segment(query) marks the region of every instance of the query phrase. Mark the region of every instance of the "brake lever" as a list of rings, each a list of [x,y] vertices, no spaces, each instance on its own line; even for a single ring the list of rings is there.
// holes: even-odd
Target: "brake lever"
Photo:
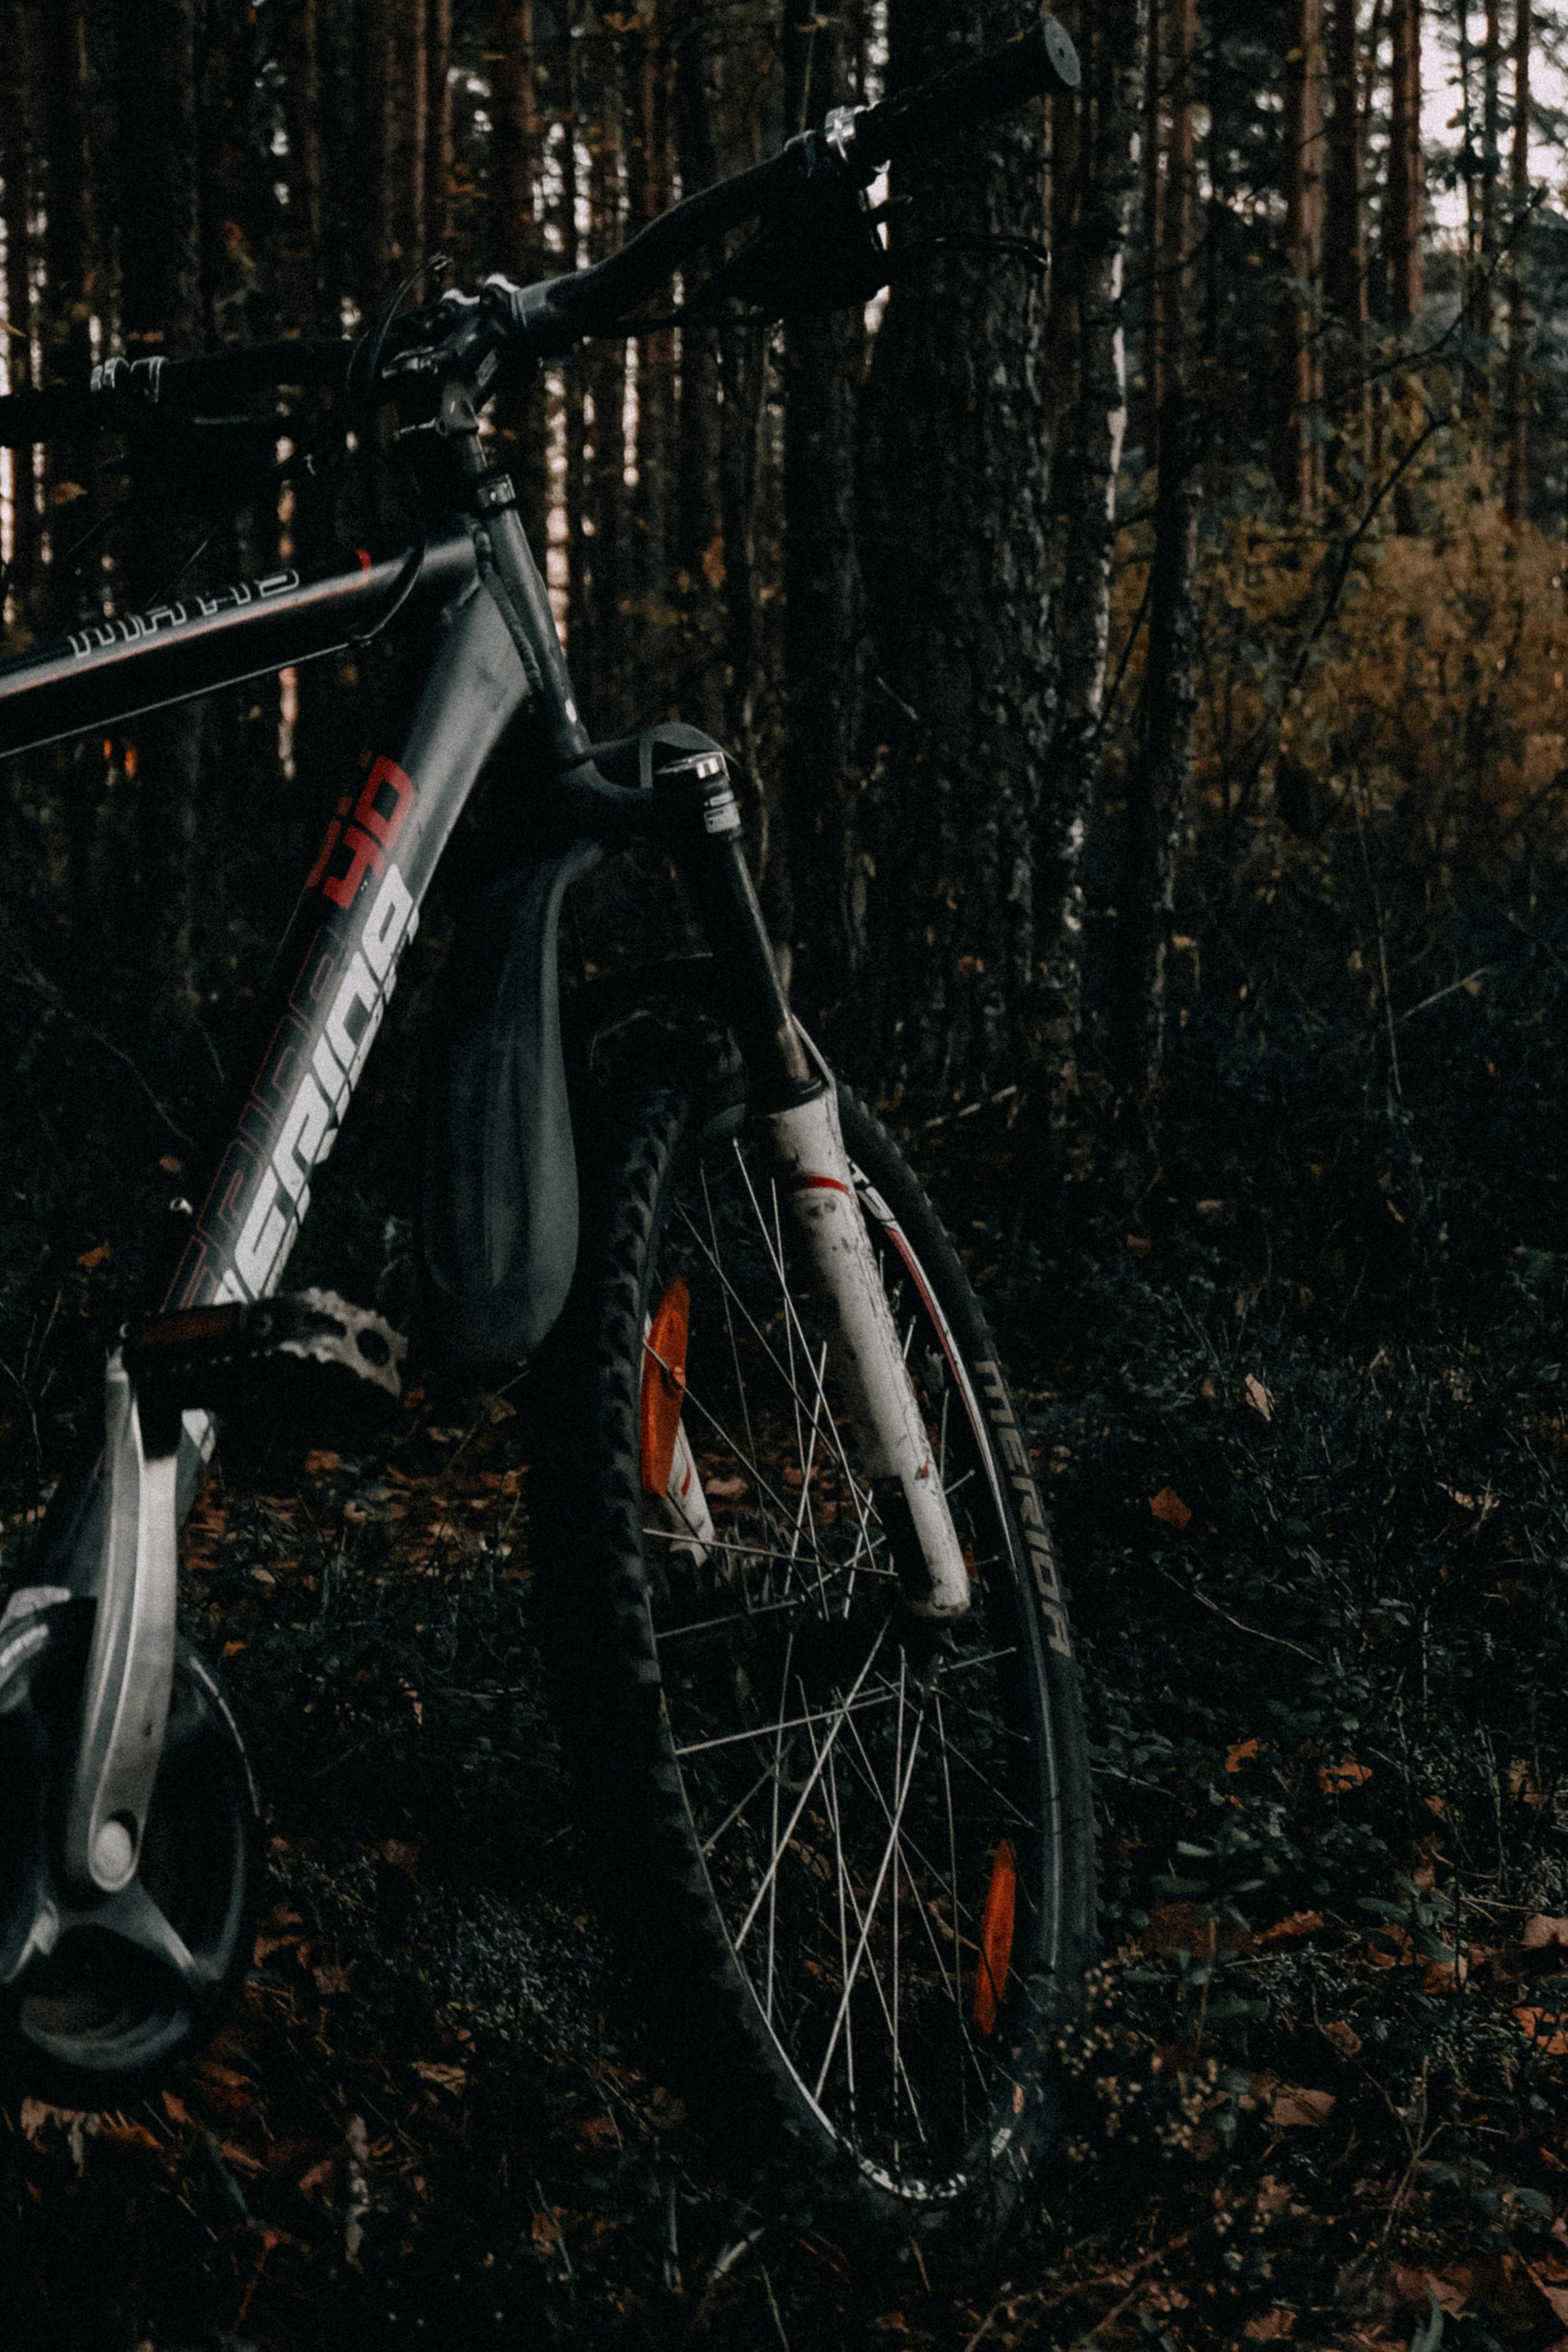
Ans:
[[[752,303],[769,318],[814,315],[866,303],[889,282],[891,257],[879,235],[886,206],[873,209],[864,189],[850,176],[834,136],[834,117],[824,132],[806,131],[797,142],[805,167],[774,218],[708,279],[701,291],[704,304],[735,297]]]

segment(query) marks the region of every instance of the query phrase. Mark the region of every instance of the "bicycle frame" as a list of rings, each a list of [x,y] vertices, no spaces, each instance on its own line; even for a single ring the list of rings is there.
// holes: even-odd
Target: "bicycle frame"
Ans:
[[[576,1170],[561,1059],[554,965],[556,923],[564,886],[631,832],[657,834],[675,854],[719,961],[729,1014],[748,1068],[750,1109],[764,1118],[796,1223],[837,1316],[835,1343],[852,1414],[863,1425],[911,1612],[949,1618],[968,1609],[968,1579],[853,1192],[830,1080],[812,1065],[788,1010],[739,839],[741,822],[721,751],[694,730],[649,730],[698,747],[632,788],[600,772],[579,719],[543,583],[516,515],[511,482],[484,467],[470,396],[456,384],[442,396],[443,484],[462,484],[461,505],[438,535],[402,558],[310,584],[285,572],[77,632],[63,645],[0,667],[0,750],[16,750],[91,729],[360,641],[408,605],[424,621],[429,656],[412,683],[408,715],[385,749],[373,742],[334,809],[276,960],[260,1058],[163,1297],[163,1314],[257,1302],[274,1293],[385,1012],[426,890],[470,794],[510,729],[538,793],[541,817],[567,840],[528,901],[537,986],[520,1086],[535,1106],[537,1148],[524,1177],[555,1202],[543,1253],[524,1260],[521,1354],[548,1329],[564,1302],[577,1248]],[[117,1351],[108,1367],[109,1442],[89,1480],[61,1486],[47,1517],[38,1591],[98,1601],[67,1842],[67,1874],[75,1886],[113,1895],[130,1886],[157,1765],[172,1675],[176,1534],[215,1439],[211,1416],[195,1403],[152,1432]]]

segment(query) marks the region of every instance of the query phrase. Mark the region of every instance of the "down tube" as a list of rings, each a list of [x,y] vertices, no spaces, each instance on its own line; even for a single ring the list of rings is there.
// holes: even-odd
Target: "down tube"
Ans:
[[[278,983],[268,1043],[163,1301],[165,1310],[216,1301],[256,1299],[276,1289],[309,1205],[312,1172],[329,1154],[395,987],[399,961],[417,925],[418,908],[447,840],[486,760],[528,693],[521,661],[490,596],[476,584],[445,609],[429,676],[396,757],[369,751],[336,811],[277,961]],[[212,1440],[205,1415],[187,1414],[180,1464],[180,1506],[187,1502]]]

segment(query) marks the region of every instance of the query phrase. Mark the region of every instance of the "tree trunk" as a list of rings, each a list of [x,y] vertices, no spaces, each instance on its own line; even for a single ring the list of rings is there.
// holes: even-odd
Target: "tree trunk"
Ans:
[[[654,683],[668,677],[668,652],[674,625],[674,511],[678,392],[675,335],[668,329],[641,336],[634,345],[637,481],[631,501],[631,543],[628,558],[630,675],[637,710],[647,711]],[[632,137],[628,180],[629,235],[668,209],[672,194],[670,93],[672,59],[658,16],[631,35]]]
[[[1041,373],[1046,298],[1036,276],[958,252],[924,255],[896,281],[876,343],[863,410],[863,565],[874,632],[867,709],[872,776],[867,811],[875,875],[868,974],[858,1002],[883,1069],[900,1067],[921,1100],[984,1093],[1026,1071],[1038,1039],[1032,870],[1034,837],[1052,718],[1047,592],[1048,467]],[[909,215],[894,215],[900,251],[919,247],[933,234],[1037,233],[1043,200],[1042,110],[1030,107],[941,145],[894,173],[895,194],[914,199]],[[947,37],[955,21],[969,44],[992,47],[1017,22],[1010,6],[896,0],[889,13],[889,83],[922,79],[952,52]]]
[[[494,0],[489,26],[492,123],[489,157],[489,258],[490,268],[521,283],[543,275],[546,260],[536,210],[536,184],[542,158],[542,131],[538,103],[537,64],[532,0]],[[503,394],[495,404],[496,428],[518,489],[521,519],[541,569],[546,564],[550,488],[546,467],[545,389],[542,381],[521,392]]]
[[[1363,196],[1363,135],[1356,0],[1332,0],[1328,43],[1332,112],[1329,126],[1322,250],[1323,283],[1326,300],[1340,321],[1359,334],[1368,320]]]
[[[59,0],[43,11],[48,90],[48,131],[43,191],[45,212],[43,312],[45,376],[78,383],[85,381],[91,366],[89,257],[92,243],[89,193],[91,184],[87,141],[87,65],[85,9],[80,0]],[[93,445],[67,438],[51,445],[46,454],[46,510],[52,519],[48,537],[56,558],[79,536],[92,509],[77,499],[92,483]],[[61,567],[50,578],[55,622],[63,626],[72,588]]]
[[[1394,324],[1407,323],[1419,315],[1423,303],[1422,229],[1424,207],[1424,170],[1421,140],[1421,0],[1391,0],[1393,51],[1387,201],[1385,207],[1385,245],[1390,316]]]
[[[1173,20],[1171,151],[1161,261],[1165,291],[1165,393],[1159,430],[1159,465],[1150,605],[1145,741],[1128,780],[1124,866],[1119,895],[1112,1029],[1113,1052],[1124,1103],[1145,1125],[1153,1119],[1163,1061],[1166,966],[1173,908],[1177,850],[1190,777],[1196,698],[1197,618],[1195,598],[1200,417],[1191,385],[1193,168],[1193,65],[1196,28],[1195,0],[1175,0]]]
[[[33,381],[32,345],[35,325],[31,276],[35,251],[32,226],[34,159],[27,121],[32,59],[30,12],[24,0],[6,0],[0,31],[0,172],[4,177],[4,220],[6,249],[5,282],[7,383],[12,392],[26,390]],[[41,527],[33,450],[7,452],[11,495],[10,593],[19,616],[36,586]]]
[[[855,311],[837,310],[790,321],[784,338],[785,605],[784,655],[787,715],[784,800],[793,900],[791,934],[798,960],[795,991],[803,1009],[837,1044],[838,1014],[850,999],[865,960],[866,877],[856,823],[858,793],[854,765],[859,715],[859,650],[864,608],[855,526],[855,423],[865,343],[864,318]],[[822,121],[827,109],[854,98],[852,61],[842,19],[801,26],[798,8],[787,0],[784,16],[785,106],[791,131]]]
[[[1079,327],[1076,396],[1069,417],[1069,446],[1058,456],[1066,546],[1059,623],[1059,707],[1052,758],[1035,841],[1036,958],[1046,978],[1044,1045],[1038,1083],[1048,1110],[1052,1141],[1058,1143],[1077,1090],[1084,938],[1082,851],[1099,775],[1108,647],[1117,481],[1128,415],[1122,312],[1124,250],[1140,170],[1134,137],[1142,94],[1146,0],[1104,0],[1082,36],[1077,146],[1080,188],[1073,272]]]
[[[1530,323],[1527,302],[1525,224],[1530,205],[1530,168],[1531,0],[1517,0],[1513,57],[1514,77],[1514,113],[1510,158],[1511,248],[1509,289],[1508,390],[1509,432],[1504,506],[1510,520],[1517,523],[1528,513],[1530,390],[1528,368]]]
[[[324,290],[322,280],[322,162],[317,0],[300,0],[284,18],[279,60],[286,134],[288,142],[288,205],[279,252],[279,306],[283,331],[309,335],[321,331]]]
[[[1284,369],[1281,391],[1285,420],[1279,478],[1285,498],[1305,520],[1314,513],[1321,480],[1321,374],[1316,336],[1316,294],[1322,261],[1323,68],[1321,0],[1292,0],[1285,96],[1286,200],[1286,268],[1290,285],[1286,303]]]
[[[428,110],[426,146],[426,235],[432,249],[447,249],[452,236],[453,110],[450,79],[452,26],[452,0],[427,0],[426,36],[426,72]]]
[[[584,520],[593,530],[584,550],[587,577],[586,616],[591,635],[590,665],[578,677],[582,688],[594,687],[595,715],[590,728],[604,736],[629,730],[638,717],[622,656],[626,634],[620,608],[626,600],[625,552],[628,534],[626,507],[627,343],[605,340],[590,345],[582,359],[593,407],[592,452]],[[617,250],[621,240],[623,89],[617,57],[611,57],[601,72],[593,121],[584,128],[589,145],[589,259]]]
[[[121,322],[126,350],[132,356],[198,349],[202,339],[201,234],[197,163],[196,0],[121,0],[118,10],[119,207]],[[193,1004],[196,996],[195,923],[198,887],[197,828],[201,781],[202,706],[187,705],[140,722],[140,761],[129,870],[122,878],[130,892],[125,936],[147,940],[154,975],[169,996]],[[170,512],[162,491],[154,518],[141,536],[135,591],[144,599],[159,593],[189,541],[190,520]]]
[[[1160,271],[1162,203],[1162,168],[1164,157],[1162,77],[1164,68],[1163,29],[1165,0],[1148,0],[1144,118],[1142,129],[1142,220],[1143,271],[1142,332],[1145,401],[1143,439],[1145,467],[1152,470],[1156,464],[1160,413],[1163,396],[1163,289]]]
[[[1482,54],[1482,131],[1479,217],[1479,266],[1472,318],[1476,333],[1485,340],[1492,334],[1494,310],[1492,278],[1497,258],[1500,163],[1500,15],[1499,0],[1487,0]],[[1482,361],[1483,377],[1489,376],[1489,362]]]
[[[721,386],[714,330],[699,327],[679,331],[676,508],[677,586],[685,635],[680,695],[694,722],[717,734],[724,730],[725,621],[722,597],[727,577],[719,486]],[[683,189],[708,187],[718,175],[714,116],[718,106],[707,20],[682,11],[676,19],[676,146]],[[708,272],[698,260],[682,271],[684,298],[692,300]]]
[[[402,254],[400,191],[397,169],[397,86],[395,0],[358,0],[362,59],[360,162],[362,174],[360,297],[367,325],[372,323],[387,303],[397,280]]]
[[[1332,0],[1328,38],[1328,68],[1332,97],[1326,160],[1322,268],[1324,297],[1333,324],[1325,373],[1331,379],[1330,412],[1336,426],[1336,486],[1342,499],[1354,491],[1358,466],[1363,478],[1371,464],[1373,402],[1366,373],[1366,332],[1369,312],[1363,194],[1365,131],[1358,21],[1358,0]]]
[[[396,66],[395,110],[400,278],[418,266],[429,251],[426,220],[429,104],[428,74],[428,29],[426,0],[402,0],[398,16],[395,21],[394,50]]]

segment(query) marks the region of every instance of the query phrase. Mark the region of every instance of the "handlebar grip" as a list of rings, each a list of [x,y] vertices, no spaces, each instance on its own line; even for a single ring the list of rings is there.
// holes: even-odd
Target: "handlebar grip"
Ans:
[[[352,341],[282,340],[264,344],[233,347],[184,360],[111,360],[94,369],[90,385],[56,384],[0,397],[0,446],[22,447],[77,432],[134,429],[139,422],[177,418],[202,419],[216,405],[284,385],[341,387],[347,375]]]
[[[1042,93],[1075,90],[1081,77],[1076,47],[1059,22],[1044,14],[1024,32],[984,56],[962,63],[891,95],[857,115],[853,123],[856,163],[868,178],[884,163],[898,162],[957,130],[974,125]]]

